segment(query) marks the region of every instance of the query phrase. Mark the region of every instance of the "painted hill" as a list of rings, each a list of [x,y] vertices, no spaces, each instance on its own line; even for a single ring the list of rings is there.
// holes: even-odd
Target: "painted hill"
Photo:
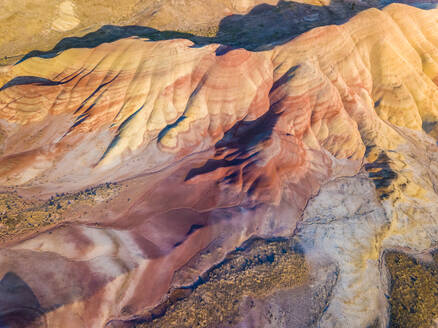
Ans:
[[[385,327],[396,320],[411,320],[410,314],[389,317],[390,305],[396,309],[397,299],[391,298],[393,273],[385,255],[390,251],[401,251],[429,263],[438,238],[436,219],[438,212],[438,9],[423,10],[406,4],[392,4],[382,9],[365,9],[365,4],[328,4],[324,6],[282,2],[277,5],[225,1],[213,4],[243,13],[223,18],[215,35],[199,35],[185,31],[165,32],[145,26],[107,26],[82,37],[64,39],[52,50],[31,52],[14,65],[5,66],[0,77],[0,243],[0,286],[19,285],[24,295],[0,290],[3,300],[28,299],[29,305],[0,300],[0,322],[44,322],[49,327],[255,327]],[[253,28],[257,18],[264,17],[271,23],[280,17],[294,26],[293,17],[304,24],[291,30],[259,26],[265,33]],[[69,20],[51,22],[59,29],[86,23],[64,5]],[[167,10],[187,21],[177,7],[160,1],[162,8],[146,22],[158,22]],[[419,327],[430,327],[434,318],[432,310],[417,320]],[[206,2],[179,5],[217,13]],[[343,25],[327,25],[347,20]]]

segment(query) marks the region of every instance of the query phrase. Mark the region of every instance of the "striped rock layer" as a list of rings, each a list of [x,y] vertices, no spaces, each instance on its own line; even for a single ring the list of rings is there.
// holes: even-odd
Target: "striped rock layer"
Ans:
[[[250,237],[299,236],[307,254],[327,254],[342,273],[319,325],[326,327],[365,327],[379,318],[382,328],[386,319],[385,284],[380,285],[379,259],[385,249],[401,247],[423,251],[431,248],[438,238],[437,224],[438,152],[438,11],[393,4],[381,10],[371,9],[362,12],[344,24],[318,27],[270,50],[256,52],[214,44],[199,46],[185,39],[154,41],[136,36],[90,47],[68,49],[52,56],[30,58],[15,65],[1,76],[0,103],[0,182],[4,190],[43,202],[56,193],[69,195],[110,182],[120,186],[116,194],[109,198],[93,195],[92,205],[70,198],[52,211],[66,209],[53,220],[30,221],[31,227],[17,232],[9,229],[0,252],[0,278],[12,271],[29,286],[48,327],[99,327],[140,317],[163,301],[169,289],[192,284],[200,274],[223,259],[225,255]],[[368,219],[356,222],[341,223],[355,215]]]

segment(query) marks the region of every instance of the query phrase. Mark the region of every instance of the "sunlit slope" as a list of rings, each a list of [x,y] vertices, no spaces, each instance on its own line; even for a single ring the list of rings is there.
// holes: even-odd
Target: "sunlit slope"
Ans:
[[[339,277],[319,322],[321,327],[367,327],[377,321],[383,327],[387,323],[386,278],[381,258],[384,250],[403,247],[420,253],[431,249],[438,240],[436,217],[438,200],[437,138],[438,134],[438,11],[393,4],[382,10],[372,9],[361,12],[344,24],[317,27],[272,50],[252,51],[211,43],[201,46],[184,39],[153,41],[147,38],[131,37],[90,47],[72,48],[50,56],[32,57],[4,70],[0,92],[0,185],[37,198],[60,192],[68,192],[32,206],[14,195],[14,202],[36,217],[22,232],[9,229],[0,258],[0,277],[12,270],[29,283],[47,310],[47,321],[54,326],[66,321],[76,325],[85,317],[90,327],[101,327],[111,320],[128,320],[145,314],[165,299],[169,288],[189,284],[251,236],[290,236],[297,232],[312,273],[319,255],[333,262]],[[51,265],[58,269],[49,280],[44,279]],[[101,187],[73,194],[92,185]],[[43,217],[45,211],[56,219]],[[91,280],[82,280],[84,271]]]

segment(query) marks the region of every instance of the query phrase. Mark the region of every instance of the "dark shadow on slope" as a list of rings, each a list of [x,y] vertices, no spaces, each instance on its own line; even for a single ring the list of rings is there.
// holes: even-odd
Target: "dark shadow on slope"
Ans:
[[[41,86],[50,86],[62,84],[62,82],[60,82],[54,81],[39,77],[31,76],[19,76],[9,81],[4,85],[0,88],[0,91],[4,91],[3,90],[13,86],[20,85],[24,85],[33,84]]]
[[[39,303],[37,298],[30,287],[18,276],[12,272],[7,272],[0,281],[0,327],[3,328],[11,327],[22,328],[41,328],[46,327],[44,312]]]
[[[255,7],[246,15],[233,15],[226,17],[221,21],[216,38],[220,43],[243,48],[254,51],[271,49],[276,45],[285,43],[301,34],[310,30],[316,27],[333,24],[340,24],[344,23],[359,12],[363,10],[378,6],[378,3],[372,4],[354,4],[338,0],[333,0],[329,6],[319,6],[304,4],[288,1],[281,1],[275,6],[264,4],[259,5]]]
[[[381,8],[393,2],[377,0],[370,0],[358,2],[338,0],[332,0],[329,6],[317,6],[282,0],[276,5],[261,4],[255,7],[248,13],[244,15],[231,15],[226,17],[220,22],[217,35],[213,37],[206,37],[178,31],[160,31],[150,27],[134,26],[123,26],[105,25],[98,30],[81,37],[69,37],[62,40],[50,51],[33,51],[25,55],[18,63],[32,57],[53,58],[63,51],[72,48],[94,48],[103,43],[116,41],[122,39],[132,37],[147,38],[153,41],[176,39],[181,38],[191,40],[197,46],[202,46],[213,43],[223,44],[225,46],[218,49],[218,55],[223,54],[234,48],[243,48],[253,51],[272,49],[274,46],[285,43],[299,35],[316,27],[333,24],[342,24],[359,12],[371,8]],[[424,8],[434,8],[436,0],[413,2],[407,0],[399,2],[409,3]]]
[[[147,38],[153,41],[176,39],[180,38],[191,40],[196,43],[208,43],[208,38],[195,36],[194,34],[172,31],[159,31],[152,28],[140,26],[123,26],[105,25],[94,32],[89,33],[82,37],[70,37],[62,39],[52,50],[46,51],[32,51],[25,55],[17,64],[29,58],[35,57],[48,58],[53,58],[63,51],[74,48],[94,48],[104,43],[108,43],[127,38],[132,37]]]
[[[252,121],[241,120],[234,124],[232,128],[226,131],[222,138],[215,145],[215,154],[216,158],[209,159],[203,166],[191,169],[185,178],[185,182],[200,175],[212,172],[220,168],[236,166],[240,165],[246,162],[248,167],[255,164],[257,160],[258,151],[254,151],[256,146],[271,138],[275,126],[281,114],[281,110],[276,109],[278,103],[272,103],[268,111],[258,118]],[[292,79],[295,75],[294,73],[299,66],[293,66],[280,78],[271,86],[270,94],[279,87]],[[225,177],[225,181],[232,183],[236,177],[234,174]],[[222,154],[226,151],[231,149],[234,151],[223,158]]]
[[[215,147],[216,151],[216,155],[220,155],[223,151],[231,149],[235,150],[233,153],[223,159],[210,159],[201,167],[191,169],[185,178],[185,182],[199,175],[205,174],[216,170],[222,167],[228,167],[237,166],[250,161],[254,163],[257,161],[256,157],[258,153],[256,152],[251,153],[251,150],[258,144],[270,138],[274,127],[280,115],[269,110],[267,113],[255,120],[247,122],[241,121],[237,122],[231,129],[226,132],[221,140],[216,143]],[[228,179],[233,179],[232,175],[225,178]]]
[[[377,190],[381,190],[389,187],[392,183],[399,175],[390,167],[391,160],[386,153],[382,151],[374,162],[365,164],[365,168],[369,174],[369,178],[371,178],[374,183]],[[387,199],[392,191],[388,191],[380,193],[380,199]],[[373,146],[367,148],[368,152]]]

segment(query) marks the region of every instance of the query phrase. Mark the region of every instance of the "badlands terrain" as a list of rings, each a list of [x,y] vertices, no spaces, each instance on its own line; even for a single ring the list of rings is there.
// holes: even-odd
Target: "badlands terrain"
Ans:
[[[168,0],[64,0],[2,0],[0,7],[0,279],[0,327],[122,327],[262,327],[429,328],[438,326],[438,12],[435,1],[380,1]]]

